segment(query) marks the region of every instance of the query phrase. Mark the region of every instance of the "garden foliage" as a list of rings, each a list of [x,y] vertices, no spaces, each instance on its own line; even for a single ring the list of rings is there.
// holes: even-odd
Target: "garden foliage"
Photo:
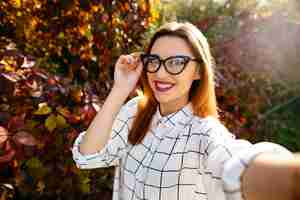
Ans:
[[[279,143],[294,151],[300,151],[299,128],[299,112],[292,112],[299,101],[299,84],[300,76],[298,68],[300,60],[297,53],[300,49],[300,42],[298,38],[300,31],[299,23],[300,18],[299,9],[300,3],[294,0],[286,1],[272,0],[268,1],[252,0],[219,1],[209,0],[177,0],[169,3],[161,7],[163,21],[171,20],[188,21],[192,22],[202,30],[208,39],[214,56],[216,60],[216,76],[218,101],[222,120],[225,124],[237,137],[249,139],[253,142],[267,140]]]
[[[300,32],[298,15],[293,10],[299,6],[296,2],[292,5],[280,0],[272,0],[278,4],[262,5],[256,0],[217,1],[209,0],[179,0],[165,4],[158,1],[136,0],[132,1],[93,0],[89,1],[77,0],[12,0],[0,1],[0,199],[111,199],[113,169],[80,170],[75,166],[70,149],[75,139],[80,132],[86,129],[101,106],[113,83],[113,71],[114,63],[120,54],[142,50],[145,42],[156,27],[168,20],[190,21],[200,28],[208,38],[216,63],[216,89],[222,122],[239,138],[245,138],[255,142],[263,139],[278,142],[295,151],[300,151],[299,124],[299,86],[295,82],[300,79],[295,68],[300,60],[295,52],[299,52],[300,44],[295,38]]]
[[[112,75],[115,60],[122,53],[126,53],[143,48],[144,33],[155,25],[158,14],[147,0],[130,1],[126,0],[117,1],[103,0],[84,1],[78,0],[44,0],[40,1],[32,0],[0,1],[0,191],[1,199],[15,198],[22,199],[111,199],[113,170],[106,171],[101,169],[92,171],[79,170],[72,159],[71,148],[74,140],[80,132],[86,129],[107,95],[113,82]]]

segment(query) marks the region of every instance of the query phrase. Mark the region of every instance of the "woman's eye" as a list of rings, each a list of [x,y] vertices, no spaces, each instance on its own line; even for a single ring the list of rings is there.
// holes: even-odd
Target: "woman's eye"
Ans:
[[[175,59],[171,60],[171,63],[169,64],[176,65],[180,65],[184,64],[184,61],[181,59]]]
[[[149,59],[148,62],[150,64],[158,64],[159,63],[157,59]]]

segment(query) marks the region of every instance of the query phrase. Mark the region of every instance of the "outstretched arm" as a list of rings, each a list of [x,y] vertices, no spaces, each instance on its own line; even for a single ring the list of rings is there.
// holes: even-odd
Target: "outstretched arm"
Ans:
[[[296,154],[294,159],[289,159],[273,154],[264,153],[257,156],[245,171],[241,179],[241,189],[245,200],[263,200],[267,199],[278,200],[300,200],[300,154]]]

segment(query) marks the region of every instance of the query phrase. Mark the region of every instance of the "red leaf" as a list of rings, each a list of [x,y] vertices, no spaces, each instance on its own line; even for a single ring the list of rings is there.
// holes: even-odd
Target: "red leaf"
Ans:
[[[71,112],[65,107],[64,108],[60,107],[56,110],[60,113],[60,114],[66,118],[69,118],[71,116]]]
[[[51,77],[47,80],[47,82],[48,84],[53,86],[54,84],[55,86],[56,82],[55,78]]]
[[[86,105],[84,108],[85,112],[84,114],[85,118],[84,120],[85,125],[89,125],[89,124],[94,118],[97,112],[93,106],[91,105]]]
[[[5,127],[0,126],[0,144],[4,143],[8,138],[9,134],[7,130],[8,129],[3,128]]]
[[[7,153],[3,155],[1,156],[0,157],[0,163],[9,162],[13,159],[16,153],[15,149],[10,149],[10,150],[6,152]]]
[[[33,80],[27,80],[24,82],[26,86],[33,90],[37,90],[38,89],[38,85],[37,81]]]
[[[240,123],[243,125],[247,122],[247,119],[245,117],[241,116],[239,118]]]
[[[8,129],[11,130],[16,130],[23,127],[24,125],[24,121],[26,114],[26,113],[21,114],[23,115],[17,116],[12,117],[8,123]]]
[[[12,82],[16,82],[20,80],[20,77],[16,74],[18,73],[13,72],[13,73],[6,74],[2,73],[1,75],[8,80]]]
[[[72,124],[76,124],[80,122],[81,121],[81,117],[74,114],[71,114],[68,119],[68,122]]]
[[[34,66],[35,65],[35,61],[31,60],[26,57],[25,56],[24,61],[21,67],[22,68],[30,68]]]
[[[19,131],[21,132],[17,132],[13,137],[13,138],[16,143],[22,144],[28,146],[35,146],[37,144],[37,140],[29,133],[24,131]]]
[[[106,13],[101,16],[101,21],[104,23],[106,23],[109,19],[108,13],[107,15]]]
[[[236,96],[230,95],[227,99],[229,105],[236,105],[238,102],[238,100]]]
[[[5,142],[4,149],[5,153],[6,152],[12,149],[12,144],[11,146],[10,140],[8,140]]]
[[[72,141],[73,143],[74,139],[80,134],[74,129],[72,130],[71,131],[67,133],[67,137],[68,141]]]
[[[71,97],[74,102],[79,103],[83,100],[84,93],[82,89],[80,88],[73,88],[71,91]]]
[[[48,80],[48,78],[49,78],[47,73],[46,73],[41,70],[35,69],[37,70],[33,70],[34,74],[39,77],[43,79]]]

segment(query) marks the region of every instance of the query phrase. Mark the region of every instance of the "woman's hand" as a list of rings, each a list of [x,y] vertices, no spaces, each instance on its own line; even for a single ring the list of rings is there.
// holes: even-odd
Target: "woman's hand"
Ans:
[[[294,189],[292,190],[294,190],[293,194],[294,192],[294,197],[292,197],[296,200],[300,199],[300,153],[296,153],[298,154],[295,154],[296,161],[295,162],[295,167],[294,184]]]
[[[129,95],[135,88],[137,83],[139,79],[143,68],[142,64],[140,60],[140,53],[136,52],[129,55],[121,55],[117,61],[115,66],[114,79],[114,88],[118,88],[119,89],[123,92]]]
[[[262,200],[266,199],[279,200],[300,200],[300,189],[299,185],[300,181],[300,155],[295,153],[295,159],[290,159],[280,156],[272,154],[261,154],[256,157],[249,167],[245,172],[242,181],[242,191],[244,195],[246,200]]]

